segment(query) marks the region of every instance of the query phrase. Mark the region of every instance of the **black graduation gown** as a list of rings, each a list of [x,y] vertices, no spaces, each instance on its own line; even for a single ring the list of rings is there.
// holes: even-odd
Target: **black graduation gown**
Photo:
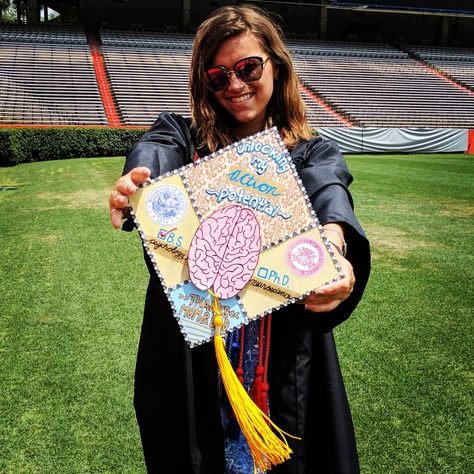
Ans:
[[[333,142],[314,138],[295,147],[291,154],[321,223],[338,222],[344,224],[348,251],[347,257],[354,267],[356,282],[352,295],[333,312],[316,314],[305,310],[303,305],[291,305],[273,314],[268,378],[271,418],[284,431],[302,437],[302,441],[290,441],[294,452],[290,460],[271,469],[276,474],[357,474],[359,470],[353,427],[332,333],[333,328],[349,317],[362,295],[370,270],[369,246],[364,233],[354,215],[351,196],[347,188],[352,178],[337,147]],[[173,472],[184,474],[222,474],[224,467],[223,436],[219,408],[218,371],[213,345],[207,344],[191,349],[186,345],[159,281],[146,257],[151,277],[146,297],[143,323],[137,357],[134,401],[148,472],[161,474],[173,467]],[[179,115],[164,113],[127,155],[124,173],[137,166],[148,166],[156,177],[191,162],[195,151],[188,121]]]

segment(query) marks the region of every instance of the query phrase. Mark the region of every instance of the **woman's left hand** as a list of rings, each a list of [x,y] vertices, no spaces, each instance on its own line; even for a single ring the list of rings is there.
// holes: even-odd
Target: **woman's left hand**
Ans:
[[[305,298],[302,302],[307,310],[314,312],[327,312],[333,310],[342,302],[350,296],[354,287],[355,279],[353,268],[350,262],[341,255],[337,255],[337,259],[342,270],[344,277],[336,282],[325,285],[319,288]]]

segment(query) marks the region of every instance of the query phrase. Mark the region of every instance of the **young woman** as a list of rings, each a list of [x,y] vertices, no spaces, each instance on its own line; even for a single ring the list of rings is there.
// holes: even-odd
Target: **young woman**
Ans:
[[[162,113],[152,127],[128,153],[123,175],[117,182],[110,195],[110,210],[112,226],[119,228],[126,209],[127,199],[143,182],[189,163],[197,156],[204,156],[238,140],[274,125],[279,129],[319,218],[336,251],[345,276],[342,280],[319,289],[300,304],[291,305],[273,314],[268,372],[270,417],[284,431],[302,437],[301,441],[290,441],[294,453],[290,460],[272,469],[274,473],[358,473],[359,467],[352,423],[331,329],[349,317],[361,297],[370,271],[369,245],[354,214],[351,197],[347,188],[352,178],[336,145],[313,135],[307,122],[290,56],[283,43],[280,30],[263,11],[251,6],[228,6],[216,10],[201,26],[196,35],[191,63],[190,80],[192,116],[190,120],[171,113]],[[168,472],[171,463],[174,472],[186,474],[251,474],[253,470],[240,440],[230,439],[223,425],[218,374],[213,345],[207,344],[190,350],[186,345],[157,277],[148,262],[150,274],[135,376],[135,406],[148,472]]]

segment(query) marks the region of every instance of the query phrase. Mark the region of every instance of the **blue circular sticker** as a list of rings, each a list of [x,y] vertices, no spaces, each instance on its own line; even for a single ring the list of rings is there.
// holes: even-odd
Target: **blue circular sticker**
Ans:
[[[163,225],[175,224],[181,221],[185,214],[187,209],[187,203],[184,192],[176,186],[170,185],[162,185],[151,191],[147,197],[146,208],[151,219],[156,223]]]

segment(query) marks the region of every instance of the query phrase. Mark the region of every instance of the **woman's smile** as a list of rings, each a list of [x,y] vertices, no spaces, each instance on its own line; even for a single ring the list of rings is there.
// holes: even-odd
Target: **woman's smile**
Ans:
[[[253,94],[249,93],[244,93],[246,94],[243,94],[236,96],[229,97],[227,100],[231,101],[232,103],[237,104],[244,102],[246,102],[251,98],[253,97]]]

